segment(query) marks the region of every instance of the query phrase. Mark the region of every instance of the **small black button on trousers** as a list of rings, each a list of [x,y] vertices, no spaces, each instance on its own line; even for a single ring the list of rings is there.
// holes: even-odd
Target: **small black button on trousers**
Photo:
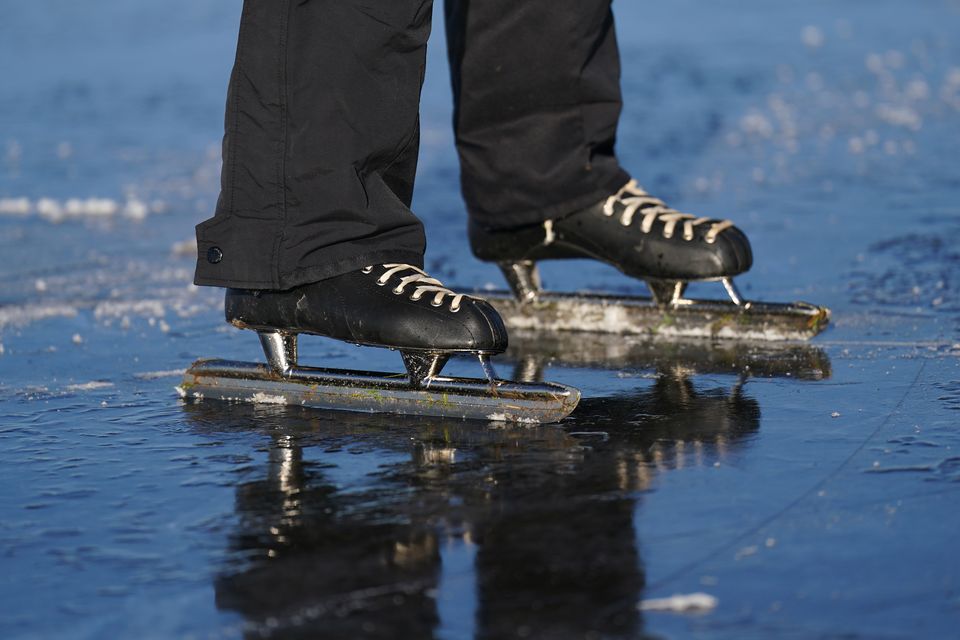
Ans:
[[[197,226],[198,254],[195,284],[264,289],[286,289],[379,263],[402,262],[422,266],[425,239],[421,223],[410,210],[419,143],[419,103],[433,0],[245,0],[226,109],[221,192],[215,215]],[[503,229],[533,224],[578,210],[612,193],[630,179],[615,160],[614,142],[621,105],[618,56],[610,0],[446,0],[446,20],[462,190],[469,215],[488,227]]]

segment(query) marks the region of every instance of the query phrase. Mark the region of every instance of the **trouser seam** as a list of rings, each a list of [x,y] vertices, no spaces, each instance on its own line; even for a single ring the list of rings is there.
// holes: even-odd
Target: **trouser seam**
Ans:
[[[280,211],[280,221],[278,231],[275,235],[272,262],[274,267],[273,274],[274,285],[279,286],[281,269],[280,260],[280,252],[285,240],[287,219],[287,209],[285,180],[286,156],[288,136],[287,123],[287,42],[290,6],[290,0],[285,0],[281,7],[281,11],[279,35],[279,48],[277,65],[280,130],[279,152],[277,166],[278,192],[278,200]]]
[[[240,120],[239,116],[240,108],[240,101],[239,80],[243,66],[244,36],[246,32],[245,25],[246,21],[241,16],[241,24],[238,34],[238,41],[235,68],[231,81],[233,91],[232,102],[232,119],[231,126],[233,139],[229,142],[231,146],[236,147],[237,142],[240,138]],[[233,213],[235,209],[236,176],[237,176],[236,166],[238,154],[235,147],[230,154],[228,170],[230,177],[226,210]],[[247,12],[248,8],[245,2],[241,13]]]
[[[576,85],[577,108],[578,120],[578,132],[581,142],[580,150],[585,153],[585,169],[591,167],[592,161],[586,135],[585,117],[583,109],[584,99],[582,88],[582,82],[584,69],[586,65],[584,63],[580,68],[577,74]],[[590,169],[584,179],[596,188],[594,189],[599,189],[596,176]],[[572,33],[572,40],[576,41],[576,33]]]

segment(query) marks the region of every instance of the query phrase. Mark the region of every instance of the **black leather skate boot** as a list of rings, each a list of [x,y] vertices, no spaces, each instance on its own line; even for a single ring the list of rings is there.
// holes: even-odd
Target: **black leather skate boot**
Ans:
[[[226,320],[236,326],[263,331],[315,334],[362,345],[443,353],[466,352],[493,354],[504,351],[507,345],[507,334],[499,314],[485,300],[451,291],[417,267],[405,264],[383,264],[344,274],[333,278],[283,291],[228,289],[225,302]]]
[[[469,235],[473,253],[482,260],[497,262],[519,298],[533,299],[540,288],[534,262],[541,260],[571,258],[591,258],[610,264],[626,275],[646,281],[658,302],[671,303],[680,300],[687,282],[698,280],[721,280],[733,300],[739,304],[740,298],[730,278],[749,269],[753,261],[749,240],[732,222],[681,213],[666,206],[662,201],[647,194],[633,179],[615,194],[580,211],[536,225],[503,231],[487,229],[471,221]]]

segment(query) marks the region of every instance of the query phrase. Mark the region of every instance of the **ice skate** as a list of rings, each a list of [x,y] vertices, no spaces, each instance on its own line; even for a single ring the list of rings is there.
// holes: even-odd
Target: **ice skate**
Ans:
[[[509,328],[555,331],[584,331],[676,337],[699,337],[762,340],[807,340],[824,329],[829,319],[829,309],[805,303],[763,303],[744,300],[732,278],[748,270],[753,260],[747,236],[731,222],[678,212],[645,192],[633,179],[613,195],[585,209],[538,225],[502,231],[490,230],[471,221],[469,238],[475,255],[482,260],[496,262],[504,273],[512,293],[488,295]],[[538,260],[588,258],[603,261],[631,277],[645,281],[652,296],[642,297],[547,292],[542,289],[537,267]],[[687,299],[684,295],[688,282],[717,280],[723,287],[727,300]]]
[[[290,404],[329,409],[524,422],[554,422],[570,414],[580,398],[577,389],[550,383],[518,383],[497,379],[488,358],[505,350],[508,336],[499,315],[485,300],[451,291],[417,267],[405,264],[383,264],[284,291],[227,290],[225,305],[226,320],[238,328],[257,331],[268,363],[264,364],[215,360],[198,360],[186,373],[181,389],[185,397]],[[400,350],[406,374],[324,369],[302,366],[297,361],[298,334],[315,334],[361,345]],[[486,376],[482,379],[445,377],[440,372],[450,356],[457,354],[475,354]]]

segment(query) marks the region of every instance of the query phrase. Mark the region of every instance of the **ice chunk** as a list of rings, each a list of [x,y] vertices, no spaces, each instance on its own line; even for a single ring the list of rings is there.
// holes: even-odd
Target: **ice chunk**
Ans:
[[[700,592],[688,594],[675,594],[669,597],[648,599],[642,600],[638,605],[639,609],[645,611],[657,611],[677,613],[705,613],[714,609],[718,604],[718,599],[711,595]]]

